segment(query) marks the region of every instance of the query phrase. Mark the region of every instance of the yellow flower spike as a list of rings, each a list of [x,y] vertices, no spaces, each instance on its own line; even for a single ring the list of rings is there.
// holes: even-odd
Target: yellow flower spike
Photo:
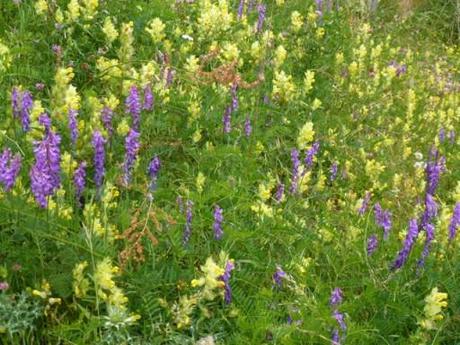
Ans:
[[[110,17],[109,16],[105,18],[102,30],[106,38],[108,44],[111,44],[118,36],[118,32],[115,27]]]
[[[153,18],[149,23],[145,30],[149,34],[151,38],[154,43],[158,43],[162,41],[165,37],[164,28],[165,30],[166,26],[162,21],[160,18]]]
[[[287,102],[291,101],[295,98],[296,94],[296,89],[294,84],[292,80],[292,76],[287,74],[283,71],[275,71],[273,82],[273,94],[282,102]]]
[[[437,287],[435,287],[425,299],[425,303],[424,312],[425,319],[419,322],[422,327],[427,330],[431,330],[436,328],[436,324],[435,321],[443,320],[443,316],[441,313],[443,308],[447,307],[448,303],[447,302],[448,294],[439,292]]]
[[[196,187],[198,192],[201,193],[203,190],[204,185],[206,180],[206,178],[202,172],[199,172],[196,179]]]
[[[277,47],[275,51],[275,55],[274,62],[275,68],[277,68],[283,64],[287,56],[287,52],[285,48],[281,45]]]
[[[310,120],[304,124],[299,133],[297,140],[298,148],[302,150],[307,148],[309,144],[313,141],[315,133],[314,129],[313,128],[313,124]]]
[[[48,5],[46,1],[47,0],[37,0],[34,6],[35,8],[36,13],[39,15],[45,15],[48,11]]]

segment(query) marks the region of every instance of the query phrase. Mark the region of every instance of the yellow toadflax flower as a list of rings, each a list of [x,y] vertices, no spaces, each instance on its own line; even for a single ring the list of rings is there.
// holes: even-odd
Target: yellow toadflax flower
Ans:
[[[444,319],[441,313],[443,308],[447,307],[448,303],[447,301],[448,295],[447,293],[443,293],[439,292],[436,286],[427,297],[426,295],[425,302],[424,313],[425,319],[419,322],[422,328],[427,330],[431,330],[436,328],[436,321]]]
[[[287,74],[283,71],[279,72],[275,71],[275,75],[273,81],[273,94],[282,102],[288,102],[294,99],[295,95],[295,86],[292,80],[292,76]]]
[[[307,94],[312,90],[314,82],[315,82],[315,72],[310,70],[309,70],[305,72],[304,83],[304,90],[305,94]]]
[[[198,192],[201,193],[203,190],[204,184],[206,179],[203,173],[201,172],[199,172],[196,179],[196,187]]]
[[[155,44],[156,43],[161,42],[165,37],[164,30],[166,26],[162,21],[160,18],[153,18],[149,23],[148,27],[146,27],[145,31],[149,33],[151,38]]]
[[[37,14],[40,15],[45,15],[48,10],[48,6],[46,0],[37,0],[35,4],[35,9]]]
[[[293,11],[291,14],[291,20],[292,30],[295,32],[299,32],[302,27],[304,18],[303,20],[303,18],[301,14],[297,11]]]
[[[89,264],[85,261],[82,262],[77,264],[76,265],[73,270],[73,290],[75,294],[76,297],[80,298],[84,298],[86,295],[89,288],[89,284],[90,284],[88,279],[84,277],[84,270],[88,265]]]
[[[81,9],[79,4],[78,0],[71,0],[68,4],[66,14],[68,22],[73,22],[77,20],[79,18]]]
[[[0,72],[2,72],[6,70],[9,66],[11,62],[11,58],[9,48],[5,45],[2,42],[0,38]]]
[[[98,285],[99,289],[111,291],[115,288],[115,283],[113,280],[115,274],[119,272],[118,267],[112,265],[110,258],[106,258],[101,261],[97,263],[95,272],[94,273],[94,282]],[[105,299],[107,296],[101,291],[99,291],[100,296]]]
[[[106,38],[108,43],[111,44],[118,36],[118,32],[115,27],[110,17],[106,17],[104,21],[104,24],[102,30],[105,35]]]
[[[307,148],[314,138],[315,132],[313,128],[313,124],[311,121],[307,121],[301,129],[298,136],[297,141],[298,148],[302,150]]]
[[[223,288],[225,283],[219,278],[224,274],[225,270],[217,265],[211,256],[206,261],[205,265],[201,266],[201,271],[205,274],[201,278],[192,280],[190,285],[193,287],[203,287],[201,293],[204,299],[208,300],[212,300],[216,297],[215,289],[219,288]]]

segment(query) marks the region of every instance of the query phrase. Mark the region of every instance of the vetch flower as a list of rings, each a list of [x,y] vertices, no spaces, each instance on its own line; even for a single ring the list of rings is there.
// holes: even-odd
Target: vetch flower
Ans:
[[[101,112],[101,121],[103,125],[109,136],[110,138],[113,134],[114,130],[112,123],[113,114],[113,110],[109,107],[108,106],[104,106]]]
[[[156,184],[158,176],[161,166],[161,162],[158,156],[154,156],[150,162],[148,170],[148,174],[150,178],[150,183],[149,188],[152,193],[156,190]]]
[[[129,185],[131,177],[131,171],[134,166],[140,146],[139,139],[140,134],[134,129],[131,129],[125,139],[125,156],[123,168],[124,172],[123,183],[124,181],[125,187]]]
[[[426,171],[427,184],[426,191],[427,194],[434,195],[436,190],[439,183],[440,175],[445,169],[445,157],[438,158],[439,153],[434,147],[430,153],[430,158],[427,163],[425,171]]]
[[[5,191],[9,191],[14,185],[18,175],[19,175],[22,160],[19,154],[17,154],[13,157],[11,150],[7,147],[0,156],[0,184],[2,184]]]
[[[54,192],[60,187],[60,160],[61,162],[60,147],[61,137],[49,129],[50,124],[49,119],[46,115],[42,115],[39,122],[44,123],[46,132],[43,140],[34,142],[34,148],[35,162],[30,171],[31,189],[39,206],[45,209],[48,205],[48,197],[54,194]]]
[[[383,210],[378,202],[374,206],[374,208],[375,220],[377,224],[378,225],[383,228],[384,232],[384,239],[387,240],[392,226],[391,219],[391,213],[387,210]]]
[[[277,264],[275,272],[272,277],[273,280],[276,285],[280,288],[282,287],[282,280],[286,278],[287,276],[286,272],[278,265]]]
[[[331,167],[330,170],[330,181],[334,181],[336,179],[337,175],[338,167],[338,163],[336,162],[334,162]]]
[[[230,89],[232,98],[232,102],[231,106],[232,108],[232,112],[234,112],[238,109],[239,105],[238,97],[237,93],[238,85],[237,83],[233,83]]]
[[[186,220],[183,237],[183,244],[185,245],[189,242],[191,235],[192,227],[193,212],[192,214],[193,203],[191,200],[187,200],[186,205]]]
[[[457,230],[460,225],[460,202],[457,202],[454,208],[453,214],[448,229],[449,227],[449,241],[451,241],[455,238]]]
[[[230,304],[232,300],[232,292],[231,287],[229,281],[231,276],[231,272],[234,268],[234,261],[232,260],[228,260],[225,267],[225,271],[223,275],[219,278],[225,283],[224,290],[225,290],[224,295],[224,299],[226,304]]]
[[[428,223],[424,227],[424,228],[426,235],[425,242],[421,257],[418,262],[418,266],[421,267],[423,266],[426,258],[429,254],[431,244],[435,237],[434,229],[435,229],[433,225]]]
[[[277,203],[279,203],[283,200],[284,196],[284,191],[285,187],[283,183],[279,183],[277,187],[277,189],[275,195],[275,199]]]
[[[231,129],[231,117],[232,107],[230,106],[228,106],[225,111],[223,117],[222,122],[223,120],[223,129],[224,133],[230,133]]]
[[[100,193],[105,173],[105,148],[104,146],[106,142],[105,138],[104,138],[99,130],[94,130],[92,137],[92,144],[94,152],[94,156],[93,161],[94,161],[95,173],[94,178],[98,193]]]
[[[73,179],[75,190],[76,199],[79,201],[85,187],[86,170],[87,164],[84,160],[78,166],[76,170],[75,168]]]
[[[259,34],[262,30],[265,19],[266,13],[266,5],[262,3],[260,3],[257,7],[258,12],[257,31]]]
[[[343,299],[343,293],[341,289],[340,288],[336,288],[332,291],[329,303],[332,308],[335,308],[342,303]]]
[[[129,94],[125,101],[126,108],[126,112],[130,114],[132,118],[132,128],[137,131],[139,131],[140,121],[141,106],[139,94],[138,89],[134,84],[130,89]]]
[[[361,216],[365,213],[368,207],[370,201],[371,195],[371,193],[367,191],[363,200],[362,201],[361,205],[358,210],[358,214]]]
[[[30,113],[32,109],[33,105],[33,100],[32,96],[30,92],[26,90],[22,93],[21,106],[21,119],[23,131],[25,132],[29,131],[30,127]]]
[[[222,238],[223,234],[222,224],[223,220],[223,209],[218,206],[220,205],[216,205],[214,209],[214,214],[213,212],[214,219],[213,228],[214,232],[214,236],[216,240],[220,240]]]
[[[144,87],[143,92],[144,90],[144,96],[143,109],[146,110],[150,111],[153,109],[154,101],[154,97],[151,86],[152,85],[148,84]]]
[[[77,119],[78,113],[75,109],[70,109],[68,113],[68,121],[71,139],[72,145],[74,146],[76,145],[76,141],[78,137],[78,130]]]
[[[419,232],[419,227],[416,219],[411,219],[409,222],[409,226],[407,234],[402,248],[394,262],[391,267],[392,270],[398,269],[402,267],[406,261],[418,236]]]
[[[378,244],[378,239],[376,235],[374,234],[369,237],[367,243],[367,255],[369,256],[373,254],[377,248]]]
[[[244,9],[245,1],[246,0],[240,0],[238,8],[237,17],[240,20],[242,17]]]
[[[306,156],[304,162],[307,167],[310,168],[312,167],[314,158],[318,153],[319,151],[320,145],[319,141],[315,141],[312,145],[311,148],[306,151]]]
[[[250,119],[249,117],[246,117],[244,128],[245,129],[245,133],[246,137],[249,137],[250,136],[252,132],[252,128],[251,124]]]

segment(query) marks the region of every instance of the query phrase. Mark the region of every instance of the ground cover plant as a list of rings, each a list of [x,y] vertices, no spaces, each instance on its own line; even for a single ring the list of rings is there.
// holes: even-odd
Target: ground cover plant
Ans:
[[[0,344],[460,344],[460,171],[460,50],[458,46],[459,1],[437,1],[230,0],[4,0],[0,2],[0,298]]]

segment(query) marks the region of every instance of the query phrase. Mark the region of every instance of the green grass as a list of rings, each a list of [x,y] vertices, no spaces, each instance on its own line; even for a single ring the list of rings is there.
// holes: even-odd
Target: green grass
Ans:
[[[460,130],[458,87],[460,63],[454,1],[427,1],[415,9],[413,15],[401,22],[394,2],[382,1],[375,13],[368,13],[353,2],[339,10],[325,11],[322,19],[311,20],[315,1],[287,0],[281,7],[268,0],[264,33],[253,33],[258,18],[257,9],[222,31],[204,30],[198,19],[205,9],[198,0],[193,4],[143,0],[101,2],[93,20],[81,18],[57,28],[55,20],[58,7],[66,17],[67,1],[48,1],[51,12],[38,16],[33,1],[23,0],[19,6],[5,0],[0,6],[0,41],[9,48],[12,64],[0,74],[0,145],[22,155],[22,168],[13,190],[0,194],[0,281],[8,282],[9,288],[0,294],[0,343],[12,344],[193,344],[210,334],[218,344],[331,344],[331,330],[339,328],[328,300],[334,287],[342,288],[345,297],[337,310],[344,314],[347,330],[341,332],[343,344],[460,344],[458,331],[460,310],[458,237],[451,243],[447,240],[450,214],[460,197],[458,140],[439,142],[439,131]],[[29,171],[35,162],[32,141],[42,139],[45,133],[35,119],[29,133],[23,133],[19,120],[12,117],[10,98],[14,86],[29,90],[52,117],[53,129],[62,136],[61,153],[68,152],[75,163],[85,160],[88,165],[83,208],[76,201],[72,175],[62,166],[62,190],[50,198],[57,206],[40,209],[31,193]],[[423,168],[416,169],[416,152],[422,153],[424,163],[433,144],[447,160],[435,196],[439,214],[431,220],[435,228],[435,240],[422,270],[416,267],[424,246],[424,229],[402,270],[389,269],[401,247],[409,219],[423,216],[426,177]],[[223,50],[228,43],[237,45],[242,62],[235,71],[244,81],[253,81],[262,70],[266,79],[254,88],[238,88],[239,108],[232,115],[232,132],[223,133],[222,116],[232,100],[228,85],[199,78],[198,73],[189,73],[185,68],[188,56],[202,57],[217,43]],[[155,97],[154,110],[141,113],[141,146],[128,188],[122,184],[126,134],[117,133],[117,125],[132,118],[124,111],[128,85],[142,86],[142,69],[149,61],[156,66],[151,81]],[[91,133],[104,129],[94,99],[102,100],[112,94],[119,102],[113,118],[115,132],[107,145],[104,183],[112,183],[120,193],[111,207],[96,194]],[[290,194],[292,174],[291,150],[298,147],[299,130],[311,120],[320,149],[310,170],[306,192]],[[109,15],[118,31],[122,23],[133,22],[133,57],[127,64],[117,63],[123,72],[107,81],[96,65],[98,58],[119,59],[120,38],[109,45],[101,28]],[[230,279],[234,299],[228,306],[224,301],[222,288],[216,287],[210,299],[203,298],[203,287],[194,287],[191,281],[204,275],[200,268],[210,256],[222,268],[226,265],[219,253],[224,252],[236,263]],[[71,66],[75,75],[71,82],[82,99],[78,118],[82,121],[76,147],[71,146],[67,115],[58,109],[65,95],[56,96],[56,69]],[[129,302],[108,302],[100,292],[97,264],[105,258],[123,269],[111,278]],[[435,287],[449,296],[434,330],[423,329],[425,298]],[[273,93],[275,72],[283,71],[292,77],[296,96],[285,101]],[[137,263],[133,254],[125,262],[120,255],[133,244],[124,232],[137,221],[136,233],[152,233],[139,241],[143,259]],[[378,202],[392,213],[392,229],[388,241],[374,219],[373,205]],[[153,201],[149,200],[147,167],[154,154],[161,158],[161,168]],[[144,29],[155,16],[165,23],[165,40],[154,43]],[[74,267],[85,261],[88,290],[84,297],[76,293]],[[174,307],[185,296],[197,299],[181,328]],[[265,204],[273,215],[258,215],[252,208],[261,202],[259,185],[274,182]],[[193,201],[192,235],[188,244],[183,245],[186,200]],[[213,209],[218,204],[223,210],[223,240],[214,240]],[[202,68],[208,73],[230,63],[223,53]],[[291,28],[291,11],[299,11],[305,22],[299,33]],[[358,215],[356,204],[370,190],[372,199],[364,215]],[[367,256],[367,240],[374,233],[380,241],[375,254]],[[276,47],[283,45],[288,56],[280,66],[274,65]],[[313,90],[304,92],[304,72],[315,71]],[[278,265],[288,274],[278,288],[272,278]],[[161,72],[168,68],[175,70],[173,85],[166,87]],[[407,66],[407,71],[391,78],[390,62]],[[279,203],[274,199],[278,182],[285,185],[285,199]],[[238,1],[222,1],[236,19]],[[263,55],[258,59],[253,56],[253,43],[259,40]],[[243,129],[247,118],[251,118],[252,134],[247,138]],[[105,234],[100,236],[90,228],[99,220]],[[46,298],[37,297],[37,291],[45,292],[43,280],[51,286]],[[332,164],[338,163],[337,179],[329,179]],[[206,179],[200,192],[196,180],[200,171]],[[199,104],[198,116],[191,116],[190,104]],[[53,44],[62,46],[62,57],[52,52]],[[168,64],[162,66],[160,55],[167,51]],[[381,174],[371,167],[374,162],[384,167]],[[116,296],[113,289],[103,288],[105,295]],[[70,218],[58,213],[66,209],[72,210]],[[92,203],[96,211],[88,215],[86,207]],[[44,91],[36,90],[35,83],[45,83]],[[133,313],[141,317],[134,323],[128,319]],[[119,236],[109,238],[110,225]],[[59,305],[50,302],[49,297],[62,299]],[[269,30],[274,38],[263,44]],[[316,98],[322,102],[318,109],[313,106]],[[192,140],[198,129],[202,139]],[[414,91],[415,101],[410,101],[410,90]],[[299,150],[302,163],[306,152]]]

